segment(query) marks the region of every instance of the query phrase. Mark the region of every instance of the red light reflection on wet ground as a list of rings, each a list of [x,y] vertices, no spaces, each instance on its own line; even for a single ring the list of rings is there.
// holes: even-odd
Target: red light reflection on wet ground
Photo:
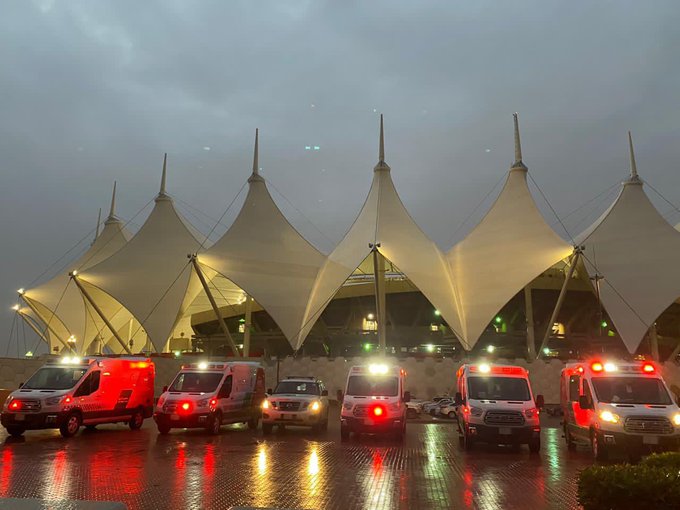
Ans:
[[[485,510],[536,508],[577,508],[575,482],[578,471],[592,462],[586,451],[567,452],[557,425],[543,430],[543,450],[539,456],[530,455],[525,447],[518,449],[476,445],[472,452],[462,452],[452,424],[409,424],[405,443],[367,436],[345,443],[340,443],[337,422],[325,434],[313,434],[305,430],[290,430],[265,437],[242,426],[226,427],[219,436],[210,436],[200,431],[178,431],[159,437],[152,423],[148,421],[141,431],[132,432],[122,426],[101,426],[94,432],[82,432],[75,438],[64,440],[55,431],[27,432],[25,440],[17,441],[0,432],[0,495],[11,497],[87,499],[122,501],[131,508],[183,508],[219,509],[237,505],[313,509],[471,508]]]

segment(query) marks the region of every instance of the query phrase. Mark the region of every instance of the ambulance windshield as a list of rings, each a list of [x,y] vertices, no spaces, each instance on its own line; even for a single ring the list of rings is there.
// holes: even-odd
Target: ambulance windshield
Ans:
[[[206,393],[215,391],[223,375],[222,373],[208,372],[180,372],[168,390],[172,392]]]
[[[22,387],[22,389],[66,390],[72,388],[83,376],[87,371],[87,367],[43,367],[36,372]]]
[[[530,401],[530,394],[526,379],[521,378],[505,377],[470,377],[468,380],[468,398],[475,400],[495,400],[518,401]]]
[[[660,379],[656,378],[638,377],[607,377],[605,378],[595,377],[591,379],[596,394],[599,401],[605,403],[640,404],[663,405],[670,405],[672,402],[670,397]]]
[[[352,396],[397,396],[399,389],[399,381],[397,377],[391,376],[378,376],[357,375],[349,377],[346,394]]]

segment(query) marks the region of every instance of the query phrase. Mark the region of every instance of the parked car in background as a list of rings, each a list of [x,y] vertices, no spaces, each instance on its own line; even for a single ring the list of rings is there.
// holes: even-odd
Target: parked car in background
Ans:
[[[440,408],[439,409],[439,415],[451,419],[456,419],[456,414],[458,410],[458,405],[454,404],[448,404]]]
[[[420,416],[423,412],[423,407],[424,401],[419,399],[413,399],[406,403],[406,410],[407,418],[414,419]]]
[[[454,399],[450,397],[444,397],[435,402],[434,401],[423,405],[423,411],[433,416],[435,416],[439,414],[441,408],[450,405],[454,404]]]

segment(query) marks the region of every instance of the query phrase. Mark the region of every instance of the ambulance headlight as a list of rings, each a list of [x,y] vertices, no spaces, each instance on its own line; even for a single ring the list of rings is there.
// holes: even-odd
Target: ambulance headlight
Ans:
[[[470,412],[471,416],[473,416],[477,417],[482,416],[483,412],[483,410],[482,408],[474,407],[470,407]]]
[[[680,413],[676,413],[673,417],[673,421],[674,425],[679,426],[680,426]]]
[[[208,404],[209,399],[204,399],[199,401],[198,400],[197,405],[199,407],[206,407]]]
[[[599,415],[599,416],[602,421],[615,424],[620,422],[620,417],[616,414],[613,413],[609,411],[602,411]]]
[[[60,395],[59,397],[55,397],[47,398],[45,401],[45,405],[48,406],[54,406],[59,404],[62,398]]]
[[[262,403],[262,408],[265,409],[265,410],[270,408],[270,404],[268,400],[265,399]]]
[[[347,411],[351,411],[353,407],[353,405],[351,402],[347,402],[343,404],[343,409]]]

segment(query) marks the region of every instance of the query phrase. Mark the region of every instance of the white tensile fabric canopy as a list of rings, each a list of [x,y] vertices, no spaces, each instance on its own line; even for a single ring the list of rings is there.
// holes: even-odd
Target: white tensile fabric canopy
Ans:
[[[577,242],[585,247],[583,252],[584,264],[591,277],[601,278],[599,285],[600,298],[629,352],[634,353],[651,325],[655,322],[658,316],[680,296],[680,267],[678,263],[680,252],[680,234],[661,215],[650,201],[643,189],[643,184],[638,175],[633,151],[632,140],[629,135],[631,166],[631,177],[623,183],[621,191],[612,206],[588,229],[578,237]]]
[[[166,193],[166,161],[164,160],[160,194],[156,197],[154,208],[141,228],[126,245],[109,258],[78,274],[79,281],[89,288],[95,287],[114,298],[130,312],[143,327],[156,350],[160,352],[164,349],[175,324],[181,317],[186,306],[193,300],[200,289],[200,284],[193,273],[187,255],[196,252],[200,245],[195,231],[177,212],[170,197]],[[135,346],[140,342],[135,337]]]
[[[379,163],[375,166],[373,181],[367,198],[357,218],[343,239],[328,257],[317,279],[305,316],[305,328],[300,338],[299,347],[317,319],[340,287],[371,252],[370,244],[379,245],[379,252],[399,268],[441,313],[441,315],[455,332],[461,331],[453,287],[444,255],[412,219],[401,201],[392,181],[389,168],[384,159],[384,136],[381,116]]]
[[[307,305],[317,275],[325,260],[325,256],[313,246],[290,224],[272,199],[264,179],[259,175],[257,136],[256,136],[253,170],[249,181],[249,191],[239,214],[229,230],[209,249],[198,256],[199,263],[221,274],[243,289],[268,312],[294,348],[299,347],[304,339],[302,333]]]
[[[496,201],[481,222],[461,241],[451,248],[447,255],[460,304],[459,310],[462,326],[460,333],[470,348],[474,346],[496,313],[518,292],[543,272],[569,255],[574,249],[554,232],[537,208],[527,184],[527,168],[522,161],[517,115],[515,114],[515,161],[510,170],[504,186]]]
[[[43,284],[25,291],[22,297],[44,324],[53,345],[61,345],[57,337],[64,343],[72,334],[76,340],[75,348],[79,351],[84,350],[100,332],[104,326],[101,320],[84,300],[76,286],[69,281],[68,270],[64,271]],[[115,214],[116,189],[114,185],[109,216],[104,223],[104,227],[87,251],[69,266],[69,270],[83,270],[91,267],[106,259],[123,247],[130,238],[130,234]],[[111,298],[101,301],[101,307],[113,318],[122,316],[121,307]]]

